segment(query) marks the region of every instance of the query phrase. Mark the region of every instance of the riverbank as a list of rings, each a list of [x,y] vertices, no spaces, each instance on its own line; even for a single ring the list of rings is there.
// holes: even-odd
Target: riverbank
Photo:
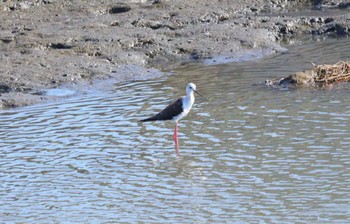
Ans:
[[[65,84],[80,86],[90,84],[93,80],[112,78],[120,81],[158,76],[159,72],[151,68],[159,68],[180,61],[195,61],[214,60],[218,55],[228,61],[244,60],[244,53],[259,52],[259,57],[284,50],[279,44],[292,38],[305,37],[350,36],[350,16],[347,9],[350,5],[340,1],[309,1],[303,0],[286,2],[282,1],[264,1],[260,0],[246,1],[187,1],[183,0],[171,1],[156,0],[152,1],[142,1],[129,0],[122,3],[93,1],[33,1],[9,1],[1,2],[0,49],[0,108],[6,108],[27,105],[51,99],[56,96],[38,94],[41,90],[55,88]]]

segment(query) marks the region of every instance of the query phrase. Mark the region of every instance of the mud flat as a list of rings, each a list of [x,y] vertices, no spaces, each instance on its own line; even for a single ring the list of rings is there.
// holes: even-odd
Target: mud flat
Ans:
[[[78,87],[90,85],[93,80],[112,78],[116,81],[150,78],[161,75],[156,69],[180,61],[204,61],[208,63],[236,61],[263,56],[284,50],[280,43],[291,38],[310,36],[324,37],[333,36],[350,36],[350,17],[349,10],[350,4],[345,1],[314,1],[300,0],[292,1],[272,0],[268,1],[258,0],[213,1],[209,0],[188,1],[182,0],[167,1],[163,0],[144,1],[130,0],[121,1],[41,0],[28,1],[2,0],[0,4],[0,81],[0,108],[22,106],[57,98],[43,93],[43,89],[57,88],[64,84]],[[244,58],[244,54],[253,56]]]

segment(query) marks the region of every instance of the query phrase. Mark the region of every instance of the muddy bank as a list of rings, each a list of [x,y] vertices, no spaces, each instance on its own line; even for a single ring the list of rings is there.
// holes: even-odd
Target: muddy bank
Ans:
[[[262,52],[261,56],[284,50],[280,45],[281,41],[300,36],[348,36],[350,32],[350,17],[348,12],[349,4],[344,1],[312,1],[302,0],[285,2],[277,0],[265,1],[261,0],[215,1],[206,0],[196,1],[177,0],[173,1],[160,0],[146,1],[141,0],[109,1],[98,1],[64,0],[60,1],[46,0],[25,1],[5,0],[0,3],[0,53],[0,108],[12,107],[30,104],[53,98],[49,96],[34,94],[43,89],[55,88],[63,84],[89,85],[94,79],[104,79],[113,77],[115,81],[149,77],[160,74],[147,68],[153,67],[160,68],[176,61],[199,60],[216,60],[218,56],[225,59],[222,62],[240,60],[237,55],[251,54],[252,51]]]

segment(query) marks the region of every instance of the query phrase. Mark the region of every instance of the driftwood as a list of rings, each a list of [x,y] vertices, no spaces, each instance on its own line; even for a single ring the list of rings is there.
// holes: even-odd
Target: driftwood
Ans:
[[[323,65],[317,65],[313,64],[314,68],[313,69],[295,73],[285,78],[279,78],[265,81],[265,84],[274,86],[279,85],[307,86],[318,87],[325,87],[344,82],[350,82],[350,61],[347,62],[341,61],[337,63],[332,65],[325,64]]]

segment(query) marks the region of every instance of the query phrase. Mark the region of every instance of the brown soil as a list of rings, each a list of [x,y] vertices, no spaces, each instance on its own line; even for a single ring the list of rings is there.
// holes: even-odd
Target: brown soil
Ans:
[[[63,84],[73,84],[88,85],[92,80],[113,78],[117,81],[153,77],[159,74],[149,67],[159,67],[179,61],[211,59],[219,55],[229,59],[252,49],[269,54],[283,50],[279,43],[287,38],[297,37],[304,34],[321,36],[336,35],[350,35],[350,21],[347,9],[350,5],[344,1],[316,1],[298,0],[294,1],[274,0],[197,0],[193,1],[181,0],[127,0],[123,1],[41,0],[26,1],[20,0],[1,0],[0,5],[0,85],[0,108],[28,105],[51,98],[34,94],[43,89],[55,88]],[[322,10],[310,11],[315,8]]]

